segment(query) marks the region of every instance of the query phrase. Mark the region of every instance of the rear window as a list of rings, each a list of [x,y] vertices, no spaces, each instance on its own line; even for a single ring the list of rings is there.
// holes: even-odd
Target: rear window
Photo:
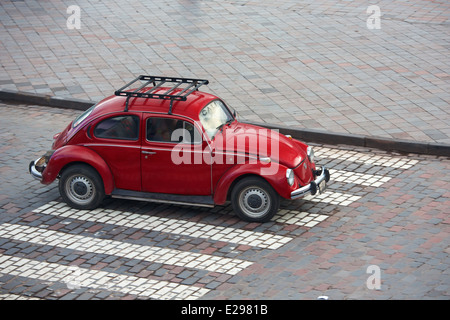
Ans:
[[[94,131],[94,135],[98,138],[114,139],[131,140],[137,140],[139,133],[139,117],[134,115],[122,115],[109,118],[102,121],[95,127]]]
[[[80,123],[88,117],[94,109],[96,105],[94,105],[88,109],[76,118],[73,122],[72,126],[73,128],[77,127]]]

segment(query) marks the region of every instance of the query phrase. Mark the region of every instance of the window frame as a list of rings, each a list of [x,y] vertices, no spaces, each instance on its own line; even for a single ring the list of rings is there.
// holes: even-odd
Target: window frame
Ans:
[[[225,111],[225,115],[229,118],[227,121],[232,120],[236,120],[236,119],[233,114],[230,110],[227,105],[223,100],[219,99],[214,99],[208,103],[200,110],[199,115],[199,121],[202,127],[204,132],[209,139],[210,141],[214,141],[217,135],[220,130],[216,128],[214,129],[216,130],[212,136],[210,136],[202,121],[202,112],[213,103],[221,103],[223,108],[221,109]],[[225,122],[220,125],[227,123]]]
[[[140,124],[141,120],[139,116],[135,114],[117,114],[104,118],[97,122],[92,130],[93,137],[94,137],[98,139],[104,139],[109,140],[107,139],[126,141],[138,141],[140,136]],[[119,118],[120,117],[131,117],[138,120],[134,122],[137,124],[137,130],[136,136],[135,138],[115,137],[111,137],[97,136],[96,131],[98,126],[105,121],[115,118]]]
[[[97,105],[98,104],[95,104],[89,108],[75,118],[72,122],[72,128],[76,128],[88,118],[91,114]]]
[[[147,143],[154,143],[175,144],[196,145],[201,145],[203,142],[203,136],[201,132],[195,125],[195,124],[187,120],[183,119],[167,117],[168,116],[154,116],[150,115],[152,116],[147,117],[145,121],[145,139]],[[180,142],[174,141],[170,141],[152,140],[148,139],[148,123],[150,119],[162,119],[173,120],[182,121],[183,125],[182,129],[185,130],[186,123],[192,126],[193,128],[197,133],[201,140],[197,141],[192,141],[188,143],[184,141],[184,139]],[[173,134],[174,130],[172,130],[171,135]]]

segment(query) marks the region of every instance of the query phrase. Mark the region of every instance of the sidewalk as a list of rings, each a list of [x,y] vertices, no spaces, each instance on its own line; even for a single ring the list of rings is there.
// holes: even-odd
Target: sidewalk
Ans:
[[[136,2],[116,0],[107,2],[77,1],[80,11],[80,29],[69,29],[65,23],[71,14],[66,11],[71,3],[56,1],[1,1],[0,6],[0,88],[79,99],[99,101],[139,74],[209,78],[210,84],[206,90],[220,96],[246,120],[298,128],[306,128],[339,133],[380,137],[430,143],[450,144],[450,62],[449,55],[450,25],[450,3],[423,1],[376,1],[381,11],[381,29],[369,30],[366,25],[368,1],[308,1],[280,0],[275,2],[234,0],[218,1],[197,1],[193,0]]]

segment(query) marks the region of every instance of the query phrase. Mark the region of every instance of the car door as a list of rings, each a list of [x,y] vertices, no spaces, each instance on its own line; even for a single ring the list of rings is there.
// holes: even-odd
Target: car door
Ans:
[[[210,149],[203,140],[198,127],[192,122],[185,118],[168,115],[144,114],[145,132],[145,138],[142,139],[141,162],[142,190],[146,192],[185,195],[192,195],[207,196],[211,195],[211,165],[203,161],[203,152],[210,153]]]
[[[141,191],[140,164],[140,150],[141,146],[140,139],[140,123],[141,113],[136,113],[129,112],[125,113],[120,113],[112,115],[108,115],[96,120],[88,127],[87,132],[91,141],[85,145],[96,152],[103,158],[113,174],[115,186],[116,188],[137,191]]]

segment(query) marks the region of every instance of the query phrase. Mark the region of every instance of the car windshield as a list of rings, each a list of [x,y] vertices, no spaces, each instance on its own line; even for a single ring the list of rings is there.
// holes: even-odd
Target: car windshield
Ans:
[[[74,120],[72,126],[74,128],[78,126],[81,122],[89,116],[95,107],[97,105],[94,105],[85,111]]]
[[[199,118],[202,125],[205,131],[212,140],[224,124],[229,123],[234,120],[233,116],[232,116],[227,108],[223,102],[219,100],[214,100],[204,107],[199,114]]]

